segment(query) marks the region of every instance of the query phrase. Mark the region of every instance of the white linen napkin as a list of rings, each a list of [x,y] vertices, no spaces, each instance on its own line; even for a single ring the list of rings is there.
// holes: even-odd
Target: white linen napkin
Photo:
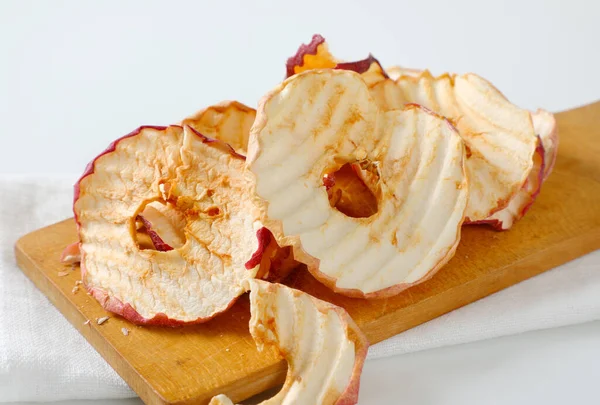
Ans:
[[[13,252],[14,244],[19,236],[71,216],[72,187],[75,177],[31,177],[0,175],[0,402],[23,401],[52,401],[70,399],[124,398],[135,395],[124,382],[21,272],[16,265]],[[600,250],[455,311],[373,346],[369,353],[369,358],[376,358],[540,329],[556,327],[600,319]]]

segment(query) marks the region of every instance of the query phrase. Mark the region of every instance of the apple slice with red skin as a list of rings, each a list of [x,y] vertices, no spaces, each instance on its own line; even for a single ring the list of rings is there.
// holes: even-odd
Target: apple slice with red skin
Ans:
[[[229,308],[244,291],[243,282],[255,277],[259,266],[245,266],[255,251],[263,249],[257,235],[263,227],[253,200],[249,196],[249,178],[244,169],[244,159],[223,142],[205,137],[188,127],[143,127],[112,143],[106,151],[92,161],[75,187],[74,209],[80,240],[82,279],[88,290],[106,309],[139,324],[173,325],[204,322]],[[135,238],[136,219],[147,205],[157,201],[169,202],[185,219],[185,242],[183,246],[167,251],[140,249]]]
[[[267,347],[272,347],[283,355],[289,364],[287,377],[281,391],[273,397],[260,403],[264,405],[292,404],[301,405],[350,405],[357,404],[361,372],[368,349],[368,342],[366,338],[344,309],[313,297],[306,293],[280,284],[274,284],[257,280],[249,280],[251,310],[250,331],[260,351]],[[212,399],[210,405],[233,405],[232,401],[223,394]]]
[[[74,264],[79,263],[81,258],[80,253],[79,246],[79,242],[75,242],[68,245],[63,251],[60,258],[60,261],[65,264]]]
[[[531,207],[540,192],[542,184],[544,180],[545,166],[545,152],[540,139],[534,157],[534,166],[526,182],[520,191],[512,198],[507,206],[501,210],[496,212],[491,216],[483,220],[470,223],[475,225],[480,224],[489,225],[499,231],[509,230],[514,224],[524,216]]]
[[[511,103],[489,82],[475,74],[445,74],[434,77],[427,71],[422,71],[418,75],[413,71],[409,74],[403,74],[395,80],[384,80],[371,87],[371,92],[381,108],[387,111],[400,108],[407,103],[418,103],[437,112],[452,121],[457,128],[467,147],[467,157],[466,164],[470,187],[469,202],[466,213],[466,223],[478,222],[484,220],[507,206],[511,200],[523,187],[533,169],[537,140],[529,112],[519,108]]]
[[[306,264],[309,271],[320,281],[338,293],[354,297],[381,298],[392,296],[430,277],[452,257],[458,243],[468,195],[468,187],[464,164],[464,145],[457,131],[446,119],[417,105],[409,105],[400,110],[385,112],[380,109],[360,75],[350,71],[326,69],[308,71],[292,76],[262,99],[251,132],[247,167],[255,176],[254,191],[263,202],[261,219],[281,246],[292,246],[295,259]],[[334,178],[344,172],[343,166],[349,163],[364,164],[365,174],[361,176],[360,195],[368,189],[370,168],[374,169],[378,183],[374,186],[378,212],[367,217],[353,217],[332,206],[328,193],[335,185],[323,185],[323,176],[333,174]],[[352,194],[355,188],[344,187]]]
[[[469,148],[467,167],[472,185],[472,192],[467,210],[466,223],[486,223],[493,214],[506,208],[512,218],[523,210],[515,208],[515,204],[524,204],[523,194],[536,194],[529,190],[534,182],[527,179],[535,177],[533,166],[535,147],[534,131],[531,122],[527,125],[527,113],[510,104],[499,91],[476,75],[443,75],[435,79],[426,71],[397,67],[389,68],[390,75],[376,62],[377,70],[365,71],[366,63],[340,64],[328,50],[323,36],[315,35],[310,44],[301,46],[295,56],[286,63],[288,76],[311,69],[322,68],[348,69],[361,73],[381,107],[387,110],[399,109],[406,103],[418,103],[444,115],[454,122]],[[542,139],[547,154],[556,156],[556,148],[547,146],[558,142],[552,115],[542,111],[531,115],[534,120],[546,127],[541,131],[555,134]],[[546,178],[553,165],[551,156],[546,156]],[[514,144],[522,144],[517,150],[510,150]],[[507,150],[504,156],[493,151]],[[497,114],[489,113],[496,109],[503,112]]]
[[[558,133],[556,121],[552,114],[544,110],[540,110],[531,114],[535,132],[538,137],[538,144],[534,158],[534,167],[531,172],[526,183],[518,193],[512,198],[507,206],[486,219],[475,223],[491,225],[494,229],[501,231],[510,229],[514,224],[526,214],[533,204],[541,189],[543,182],[547,179],[551,172],[555,163],[558,147]]]
[[[362,75],[367,84],[371,85],[379,81],[388,78],[387,74],[377,59],[371,54],[366,58],[362,60],[350,62],[343,62],[338,60],[329,52],[327,44],[324,37],[316,33],[309,44],[302,44],[297,51],[295,55],[289,58],[286,63],[286,78],[308,70],[328,68],[353,71]]]
[[[536,112],[530,112],[533,126],[534,134],[539,137],[541,145],[538,141],[533,158],[534,165],[525,183],[513,197],[509,199],[507,205],[494,213],[487,218],[469,222],[475,224],[488,224],[498,230],[507,230],[528,211],[539,193],[542,184],[547,178],[551,172],[556,159],[558,144],[558,132],[555,117],[550,113],[541,109]],[[398,81],[403,79],[409,82],[415,79],[431,77],[427,71],[405,68],[395,66],[387,69],[392,79]],[[539,169],[544,170],[541,174]]]
[[[254,120],[256,114],[255,110],[236,101],[226,101],[204,109],[182,121],[182,125],[187,125],[207,138],[212,138],[227,143],[221,145],[223,149],[228,150],[244,160],[246,151],[250,127]],[[152,202],[147,205],[138,217],[138,224],[151,240],[156,250],[161,251],[167,251],[172,250],[172,244],[181,244],[181,235],[177,237],[178,241],[174,241],[169,235],[175,236],[181,233],[183,226],[180,221],[173,217],[176,211],[163,209],[163,214],[170,213],[170,218],[158,214],[157,209],[169,206],[158,202]],[[277,244],[272,238],[268,237],[265,243],[268,260],[257,260],[262,265],[259,274],[270,280],[281,280],[300,264],[293,260],[293,255],[290,248],[279,248]],[[80,262],[78,242],[67,247],[61,259],[65,263],[71,264]]]

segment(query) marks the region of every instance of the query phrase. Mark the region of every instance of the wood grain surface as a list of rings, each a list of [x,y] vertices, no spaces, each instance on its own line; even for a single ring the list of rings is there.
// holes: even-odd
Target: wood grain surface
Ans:
[[[575,258],[600,247],[600,102],[590,105],[558,114],[560,141],[559,156],[553,173],[543,187],[539,198],[525,218],[508,232],[496,232],[485,227],[464,227],[460,246],[451,262],[427,282],[414,287],[391,299],[368,301],[337,296],[318,283],[306,271],[297,271],[286,283],[346,308],[373,344]],[[240,401],[283,381],[287,364],[273,351],[258,352],[248,330],[249,313],[248,300],[244,297],[227,313],[203,325],[179,328],[137,327],[118,317],[112,317],[104,324],[98,325],[95,319],[109,315],[83,289],[73,294],[74,283],[80,279],[79,269],[61,265],[58,260],[62,249],[76,239],[74,220],[69,219],[26,235],[18,241],[15,248],[18,264],[36,285],[140,396],[147,404],[204,404],[215,394],[225,393],[235,401]],[[130,329],[129,336],[123,336],[122,328]]]

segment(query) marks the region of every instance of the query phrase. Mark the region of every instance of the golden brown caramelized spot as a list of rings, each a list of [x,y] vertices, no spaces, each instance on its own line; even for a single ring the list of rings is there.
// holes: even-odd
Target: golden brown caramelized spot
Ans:
[[[360,112],[358,107],[356,107],[352,109],[350,116],[346,119],[345,123],[348,125],[351,125],[357,122],[364,121],[364,119],[361,113]]]
[[[365,178],[370,179],[374,177],[366,174],[359,164],[346,163],[338,170],[334,172],[326,174],[323,178],[323,183],[327,191],[329,200],[331,206],[347,216],[355,218],[367,218],[377,213],[378,209],[377,197],[373,191],[378,187],[374,184],[369,187],[365,182]]]
[[[392,234],[391,239],[391,243],[392,245],[397,247],[398,243],[396,232],[395,230]]]
[[[472,156],[472,152],[468,145],[465,144],[464,147],[465,145],[465,155],[467,159],[471,157]]]
[[[220,214],[220,209],[217,207],[212,207],[208,209],[207,214],[207,215],[212,217]]]

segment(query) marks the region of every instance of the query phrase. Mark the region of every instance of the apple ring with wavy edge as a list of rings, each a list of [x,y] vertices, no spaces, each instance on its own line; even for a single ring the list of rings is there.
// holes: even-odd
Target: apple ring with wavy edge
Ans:
[[[259,106],[256,122],[251,131],[247,166],[256,178],[255,193],[266,202],[266,209],[261,204],[262,218],[281,246],[293,246],[295,259],[306,264],[311,273],[330,288],[345,295],[372,298],[391,296],[430,277],[452,257],[458,243],[468,195],[467,181],[463,164],[465,151],[462,140],[449,121],[417,105],[410,105],[401,110],[384,112],[377,105],[361,76],[351,71],[333,70],[312,70],[291,77],[264,98]],[[369,162],[378,172],[378,213],[366,218],[352,218],[330,206],[323,176],[339,169],[343,164],[359,162]]]
[[[251,179],[244,170],[244,160],[225,143],[203,136],[189,127],[170,126],[166,127],[143,127],[116,141],[90,164],[75,187],[74,208],[80,240],[82,280],[93,296],[108,310],[139,324],[172,325],[203,322],[228,309],[244,291],[243,283],[256,276],[261,258],[255,254],[264,250],[263,226],[259,219],[259,213],[249,193]],[[141,249],[136,240],[136,219],[147,205],[157,201],[168,202],[184,219],[185,244],[167,251]]]

